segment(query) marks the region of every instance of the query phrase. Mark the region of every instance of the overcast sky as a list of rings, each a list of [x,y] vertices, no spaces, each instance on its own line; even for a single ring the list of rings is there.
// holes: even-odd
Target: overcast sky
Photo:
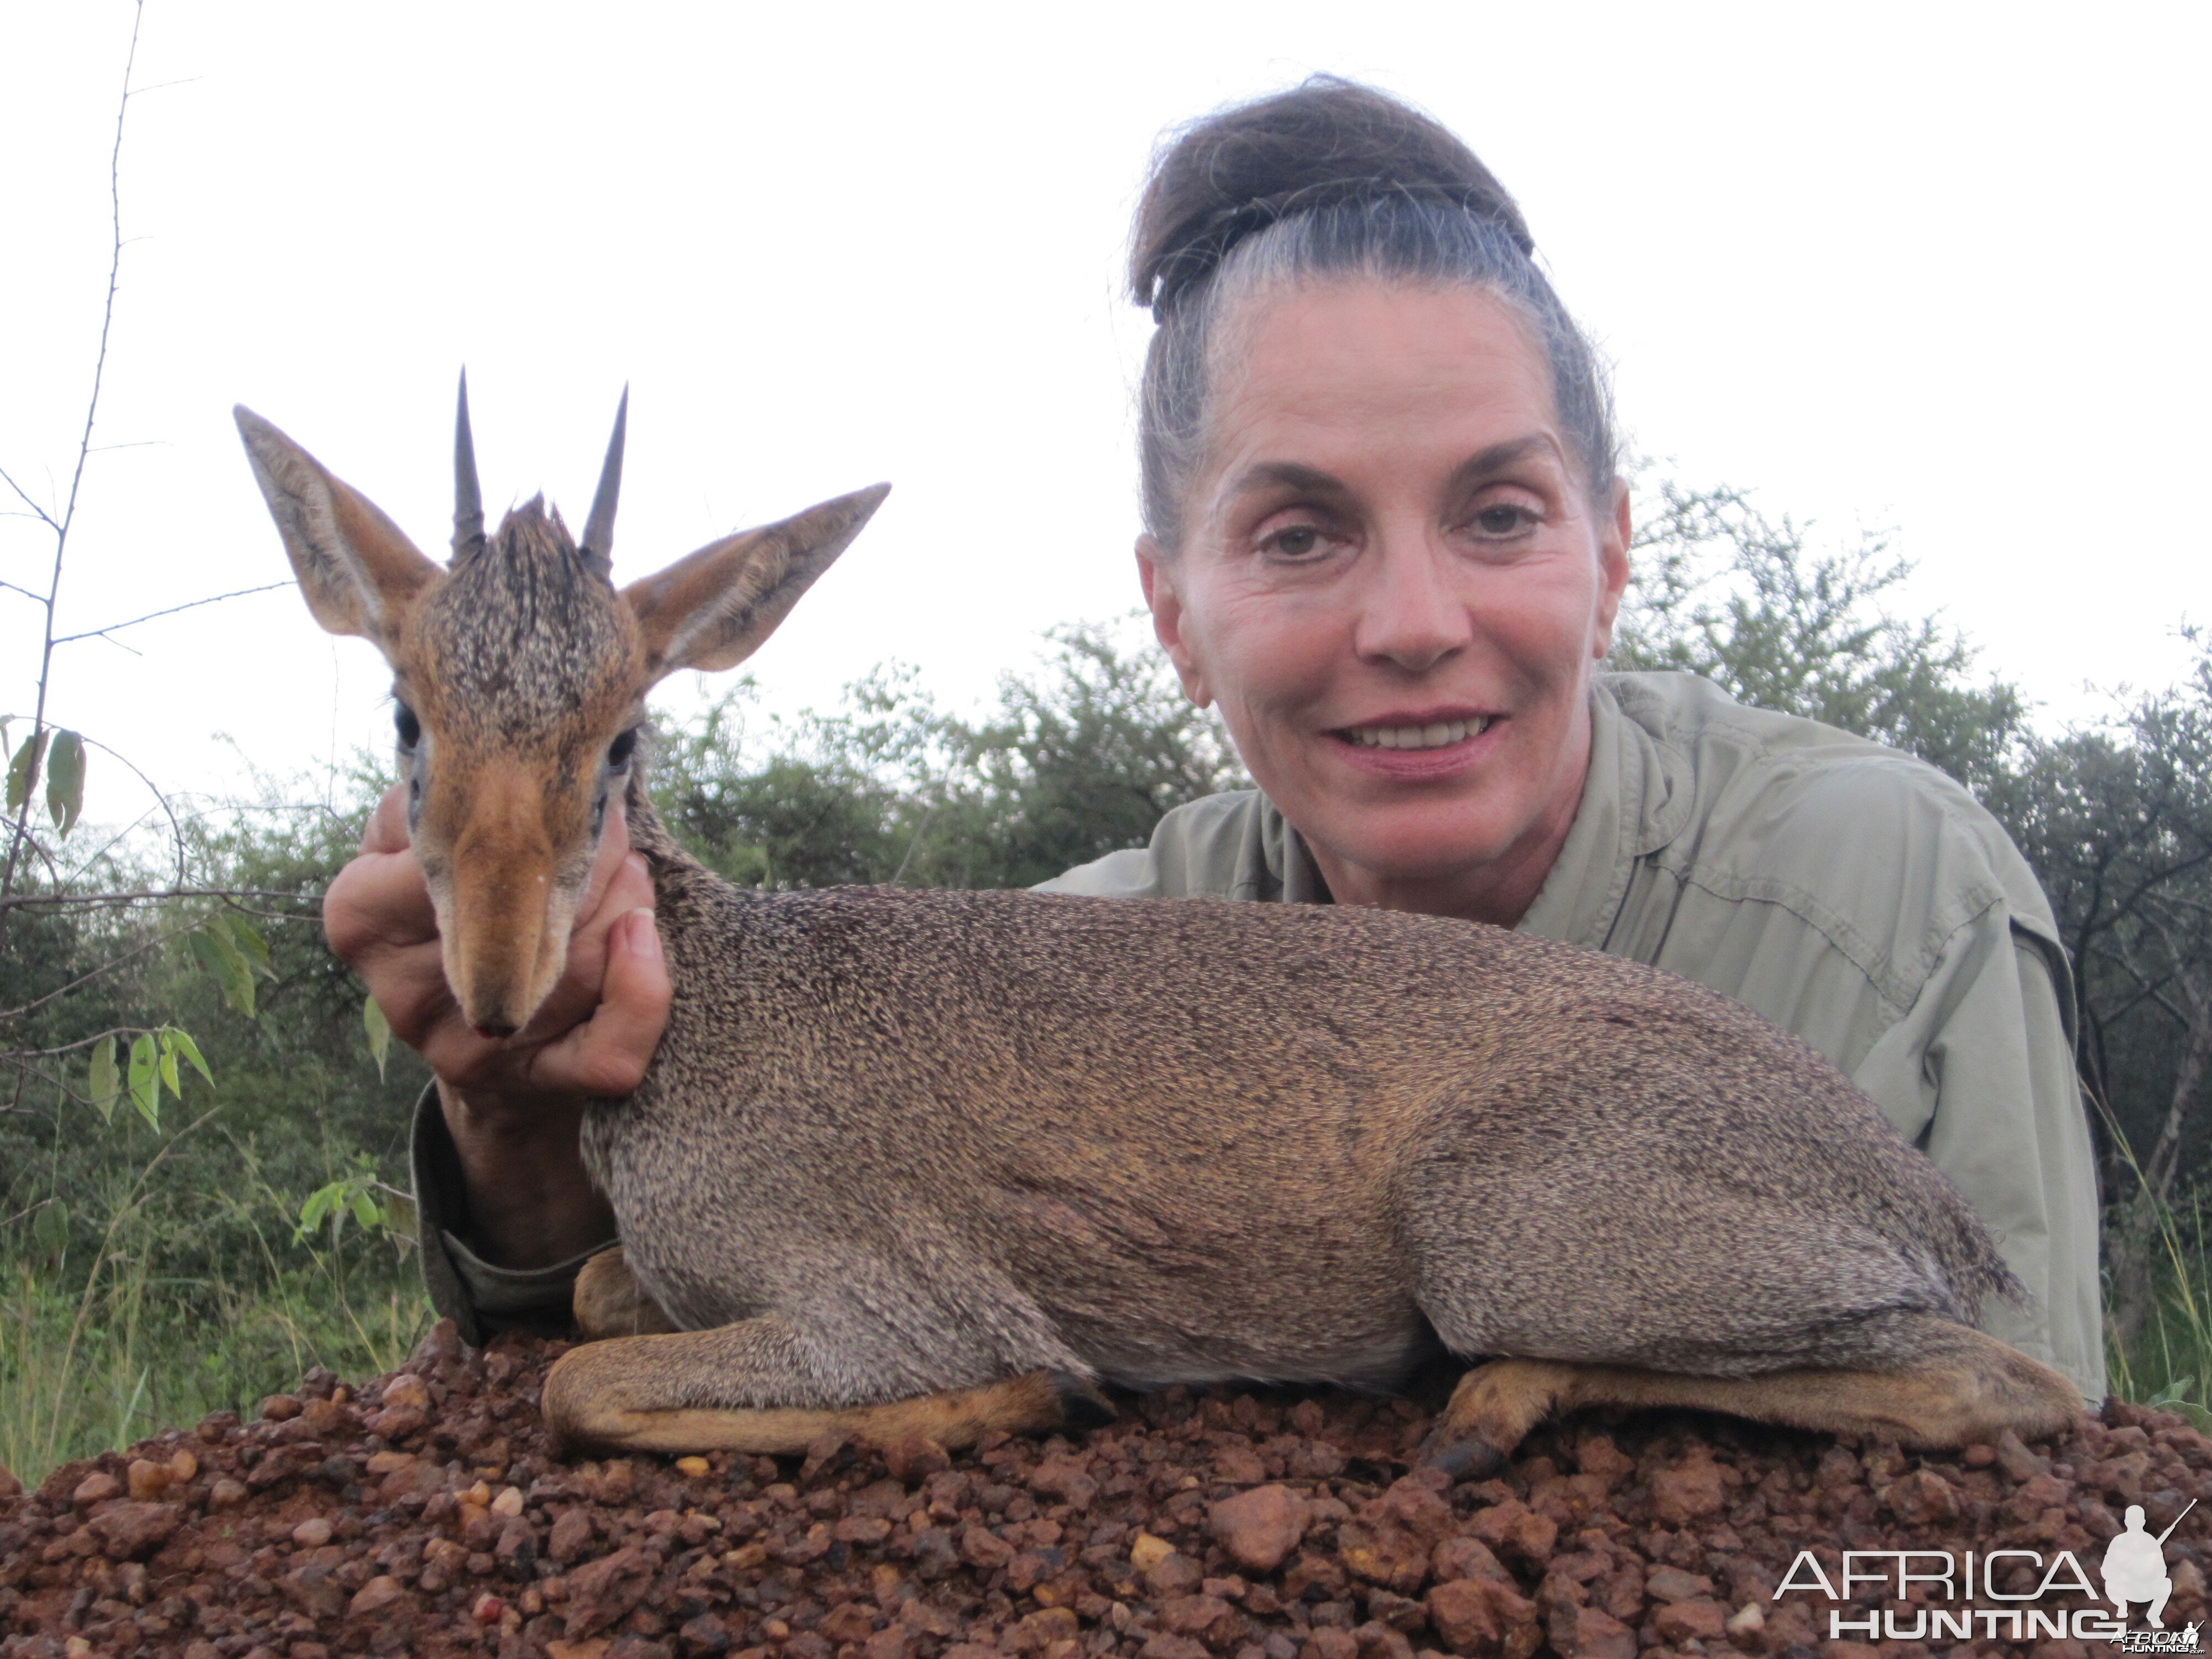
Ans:
[[[890,503],[751,666],[780,703],[820,702],[876,662],[902,657],[956,707],[1034,658],[1042,629],[1135,604],[1131,386],[1150,325],[1118,289],[1127,221],[1147,155],[1164,127],[1322,69],[1365,78],[1415,100],[1461,132],[1519,196],[1556,283],[1611,356],[1626,432],[1686,482],[1736,483],[1840,537],[1881,526],[1921,568],[1910,599],[1960,627],[2057,722],[2100,708],[2084,685],[2164,683],[2187,660],[2173,625],[2207,613],[2202,462],[2208,447],[2206,6],[1484,4],[869,5],[251,4],[149,0],[121,172],[126,250],[99,442],[64,578],[61,620],[71,632],[289,574],[228,416],[240,400],[280,424],[434,550],[447,534],[452,382],[468,365],[486,498],[494,509],[542,488],[580,520],[619,388],[634,388],[617,577],[636,576],[726,531],[884,478]],[[0,287],[0,464],[39,496],[65,488],[87,389],[107,256],[107,157],[131,8],[117,0],[0,4],[0,144],[11,162]],[[63,651],[50,713],[115,746],[169,787],[229,787],[250,761],[282,774],[386,737],[386,675],[369,646],[320,635],[291,591],[167,619]],[[37,639],[34,606],[0,592],[0,706],[27,713]],[[0,518],[0,579],[44,590],[49,538]],[[140,810],[95,755],[95,817]]]

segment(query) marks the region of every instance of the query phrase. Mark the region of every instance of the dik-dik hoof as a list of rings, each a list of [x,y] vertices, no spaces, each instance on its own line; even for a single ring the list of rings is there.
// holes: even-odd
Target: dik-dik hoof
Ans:
[[[1057,1371],[1048,1373],[1048,1380],[1060,1407],[1063,1429],[1075,1432],[1086,1432],[1118,1419],[1118,1410],[1093,1382],[1074,1374]]]
[[[1440,1430],[1425,1440],[1415,1458],[1419,1468],[1437,1470],[1455,1481],[1487,1480],[1499,1474],[1505,1467],[1508,1454],[1480,1437],[1453,1437]]]

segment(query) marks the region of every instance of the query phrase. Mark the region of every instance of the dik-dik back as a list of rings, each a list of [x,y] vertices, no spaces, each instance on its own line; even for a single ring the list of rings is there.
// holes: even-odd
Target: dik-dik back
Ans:
[[[1470,1267],[1453,1312],[1462,1352],[1539,1353],[1730,1374],[1866,1357],[1883,1339],[1776,1321],[1777,1305],[1857,1314],[1908,1308],[1961,1319],[2012,1279],[1951,1186],[1818,1055],[1735,1003],[1656,969],[1498,929],[1395,913],[1213,902],[855,890],[775,896],[736,893],[673,853],[640,802],[678,989],[667,1037],[639,1093],[592,1113],[585,1145],[619,1215],[631,1272],[681,1325],[722,1326],[798,1291],[784,1276],[865,1273],[873,1260],[929,1260],[945,1328],[985,1378],[1000,1358],[962,1312],[1000,1299],[964,1274],[1013,1284],[1089,1368],[1119,1383],[1256,1376],[1385,1385],[1403,1376],[1427,1341],[1421,1283],[1455,1262]]]
[[[1105,1407],[1097,1386],[1248,1377],[1393,1385],[1435,1348],[1494,1361],[1469,1372],[1439,1426],[1437,1455],[1459,1468],[1498,1456],[1547,1411],[1591,1402],[1682,1404],[1934,1443],[2057,1428],[2080,1407],[2070,1384],[1970,1327],[1984,1296],[2019,1290],[1958,1194],[1821,1060],[1745,1010],[1686,981],[1602,956],[1455,921],[1322,908],[851,890],[778,896],[736,891],[680,854],[651,811],[635,757],[646,690],[676,667],[729,668],[755,648],[882,501],[881,486],[716,544],[617,593],[609,562],[622,422],[581,542],[534,501],[484,534],[463,398],[453,558],[443,569],[275,428],[239,411],[250,455],[317,619],[374,640],[392,664],[414,843],[438,911],[449,980],[471,1023],[495,1038],[518,1031],[552,986],[611,799],[623,791],[632,842],[651,861],[675,992],[668,1029],[641,1088],[587,1115],[583,1152],[620,1220],[625,1250],[587,1268],[578,1293],[586,1326],[644,1332],[574,1350],[548,1377],[547,1413],[574,1441],[663,1449],[801,1448],[823,1429],[962,1440],[992,1426],[1042,1429]]]

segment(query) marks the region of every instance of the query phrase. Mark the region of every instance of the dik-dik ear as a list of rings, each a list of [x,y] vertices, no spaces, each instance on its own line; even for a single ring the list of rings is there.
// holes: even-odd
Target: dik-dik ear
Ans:
[[[641,628],[649,673],[654,679],[681,668],[720,672],[737,665],[765,641],[808,587],[852,542],[890,490],[884,483],[832,500],[776,524],[744,532],[706,546],[656,574],[623,590]]]
[[[331,633],[365,636],[389,652],[398,617],[440,571],[377,507],[335,477],[282,431],[240,404],[233,410],[258,482],[274,517],[307,603],[318,623]]]

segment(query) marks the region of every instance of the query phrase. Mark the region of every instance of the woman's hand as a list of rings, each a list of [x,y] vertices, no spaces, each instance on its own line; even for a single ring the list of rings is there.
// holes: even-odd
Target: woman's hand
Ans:
[[[665,1024],[671,990],[651,908],[655,896],[644,860],[629,851],[620,802],[611,802],[599,851],[579,909],[562,979],[523,1031],[504,1040],[480,1038],[466,1023],[445,978],[434,909],[407,836],[404,790],[394,787],[373,814],[358,856],[343,869],[325,896],[324,921],[331,947],[361,975],[397,1036],[421,1053],[438,1077],[445,1116],[469,1187],[470,1231],[480,1255],[507,1267],[547,1266],[608,1237],[613,1229],[603,1198],[592,1188],[578,1153],[577,1125],[588,1099],[626,1095],[638,1085]]]

